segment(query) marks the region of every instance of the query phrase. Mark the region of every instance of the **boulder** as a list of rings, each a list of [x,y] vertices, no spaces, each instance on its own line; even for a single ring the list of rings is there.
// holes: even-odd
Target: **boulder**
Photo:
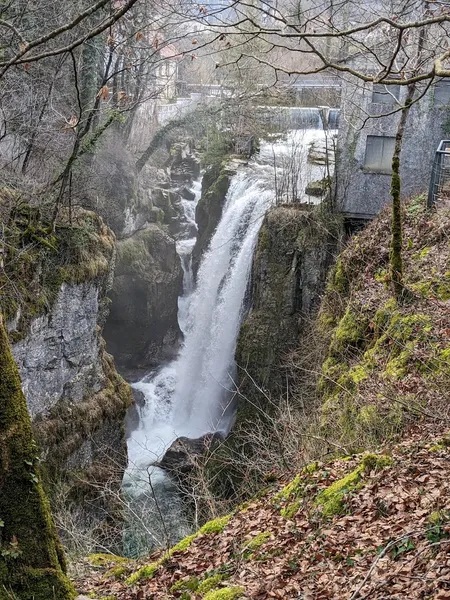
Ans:
[[[161,461],[156,465],[167,471],[176,475],[180,476],[188,474],[195,466],[196,460],[217,443],[225,438],[220,432],[208,433],[196,439],[192,439],[185,437],[180,437],[175,440],[164,455]]]
[[[114,356],[118,366],[124,374],[132,370],[157,366],[163,360],[171,357],[180,334],[177,317],[178,311],[178,297],[182,290],[182,271],[180,259],[176,251],[175,241],[156,224],[151,224],[129,238],[118,242],[116,267],[111,297],[111,311],[105,326],[104,334],[108,349]]]

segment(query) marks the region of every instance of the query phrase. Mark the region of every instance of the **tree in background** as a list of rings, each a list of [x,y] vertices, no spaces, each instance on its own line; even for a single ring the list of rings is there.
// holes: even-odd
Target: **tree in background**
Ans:
[[[48,501],[42,486],[38,452],[33,436],[25,398],[22,390],[19,372],[13,358],[0,314],[0,599],[10,599],[9,591],[16,595],[22,600],[67,600],[73,598],[73,590],[65,574],[65,560],[52,518]]]
[[[13,0],[0,9],[0,44],[3,50],[0,60],[0,183],[15,192],[15,198],[43,206],[55,224],[61,207],[82,202],[83,186],[80,192],[80,179],[89,180],[93,154],[107,131],[114,130],[125,145],[138,107],[147,100],[157,98],[162,92],[157,73],[164,58],[160,52],[177,34],[177,23],[170,21],[171,12],[145,0],[100,0],[94,4],[85,0],[75,3],[56,3],[40,0],[36,11],[21,0]]]

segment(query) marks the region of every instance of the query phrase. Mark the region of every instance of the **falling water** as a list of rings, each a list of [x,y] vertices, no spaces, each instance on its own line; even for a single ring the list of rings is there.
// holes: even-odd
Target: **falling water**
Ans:
[[[153,493],[159,497],[159,513],[162,503],[173,514],[168,520],[175,521],[180,528],[182,507],[177,505],[176,495],[164,471],[154,465],[178,436],[196,438],[210,432],[228,432],[233,420],[234,360],[235,346],[242,318],[243,302],[247,286],[255,244],[264,215],[274,201],[275,164],[278,178],[282,176],[283,166],[292,154],[292,149],[301,147],[304,152],[297,157],[301,163],[299,189],[303,189],[308,182],[324,176],[324,167],[308,164],[306,157],[308,144],[324,137],[321,130],[306,130],[291,133],[287,140],[262,144],[259,154],[246,165],[242,165],[232,179],[220,222],[202,259],[195,288],[191,264],[191,255],[196,237],[187,237],[195,228],[194,218],[196,202],[199,196],[200,182],[195,182],[195,201],[183,200],[186,235],[176,243],[184,274],[183,296],[179,300],[179,324],[184,336],[184,342],[176,360],[146,377],[133,386],[144,393],[146,401],[140,412],[139,426],[128,439],[129,466],[124,478],[124,490],[134,498],[149,496],[149,482]]]

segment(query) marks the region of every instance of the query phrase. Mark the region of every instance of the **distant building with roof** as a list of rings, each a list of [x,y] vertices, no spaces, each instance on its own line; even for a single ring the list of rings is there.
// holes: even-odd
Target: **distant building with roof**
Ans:
[[[159,97],[164,100],[171,100],[175,98],[177,93],[178,74],[179,64],[182,59],[182,53],[172,44],[161,45],[159,50],[160,62],[156,69],[155,76],[155,84],[159,93]]]

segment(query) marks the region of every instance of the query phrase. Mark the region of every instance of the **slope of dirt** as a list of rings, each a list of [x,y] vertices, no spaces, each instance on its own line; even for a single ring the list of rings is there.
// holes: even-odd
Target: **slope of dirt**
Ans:
[[[405,293],[401,303],[395,300],[391,292],[389,261],[390,233],[390,214],[389,207],[363,231],[352,239],[340,256],[330,278],[318,319],[318,329],[327,341],[328,351],[322,367],[322,377],[320,382],[322,435],[332,439],[350,451],[368,448],[408,428],[412,423],[449,416],[450,370],[450,209],[443,205],[432,211],[427,210],[424,197],[417,197],[403,207],[404,234],[403,255]]]

